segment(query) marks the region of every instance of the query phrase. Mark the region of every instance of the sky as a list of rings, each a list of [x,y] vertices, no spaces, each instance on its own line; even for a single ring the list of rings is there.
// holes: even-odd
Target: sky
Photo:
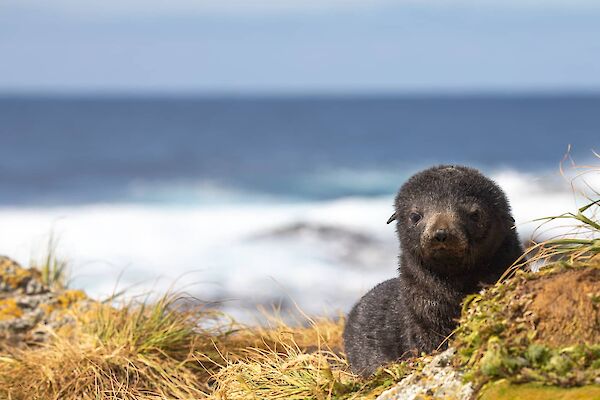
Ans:
[[[600,3],[594,0],[413,0],[271,0],[105,0],[92,2],[77,0],[0,0],[0,93],[122,92],[127,93],[263,93],[430,92],[599,91],[600,87]]]

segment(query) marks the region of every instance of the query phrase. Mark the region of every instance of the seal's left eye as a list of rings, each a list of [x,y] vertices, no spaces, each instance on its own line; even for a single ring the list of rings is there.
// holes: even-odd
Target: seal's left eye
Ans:
[[[481,214],[479,210],[474,210],[469,213],[469,218],[474,222],[479,222],[481,218]]]
[[[416,224],[422,219],[422,215],[418,213],[415,212],[411,212],[409,216],[410,221],[414,224]]]

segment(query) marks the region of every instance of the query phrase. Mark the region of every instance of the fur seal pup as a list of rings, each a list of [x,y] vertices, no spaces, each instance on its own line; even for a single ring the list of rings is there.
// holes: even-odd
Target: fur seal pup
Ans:
[[[423,352],[430,352],[436,349],[456,326],[462,300],[469,294],[478,292],[482,285],[495,283],[506,269],[523,253],[514,225],[508,201],[502,190],[492,181],[474,169],[462,166],[443,166],[428,168],[412,177],[400,188],[395,200],[395,211],[388,223],[396,221],[401,253],[399,259],[399,277],[388,280],[376,286],[359,300],[349,314],[343,335],[345,349],[352,371],[367,377],[384,364]]]

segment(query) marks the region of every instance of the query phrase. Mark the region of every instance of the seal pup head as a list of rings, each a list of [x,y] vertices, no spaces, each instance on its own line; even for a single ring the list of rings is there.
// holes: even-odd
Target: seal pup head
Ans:
[[[400,189],[395,200],[395,211],[387,223],[395,220],[403,257],[409,257],[426,268],[445,275],[460,275],[468,272],[474,268],[485,268],[511,230],[514,223],[510,211],[508,200],[497,184],[474,169],[461,166],[449,166],[443,165],[422,171],[410,178]]]

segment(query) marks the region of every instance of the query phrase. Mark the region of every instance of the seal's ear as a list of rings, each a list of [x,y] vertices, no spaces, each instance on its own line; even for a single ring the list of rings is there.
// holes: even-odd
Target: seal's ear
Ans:
[[[507,229],[516,229],[515,220],[511,215],[507,215],[509,216],[506,216],[501,219],[501,223],[506,226]]]
[[[394,212],[387,221],[387,224],[389,224],[395,220],[396,220],[397,216],[396,212]]]
[[[515,223],[515,219],[511,216],[510,215],[508,219],[509,227],[512,229],[516,228]]]

